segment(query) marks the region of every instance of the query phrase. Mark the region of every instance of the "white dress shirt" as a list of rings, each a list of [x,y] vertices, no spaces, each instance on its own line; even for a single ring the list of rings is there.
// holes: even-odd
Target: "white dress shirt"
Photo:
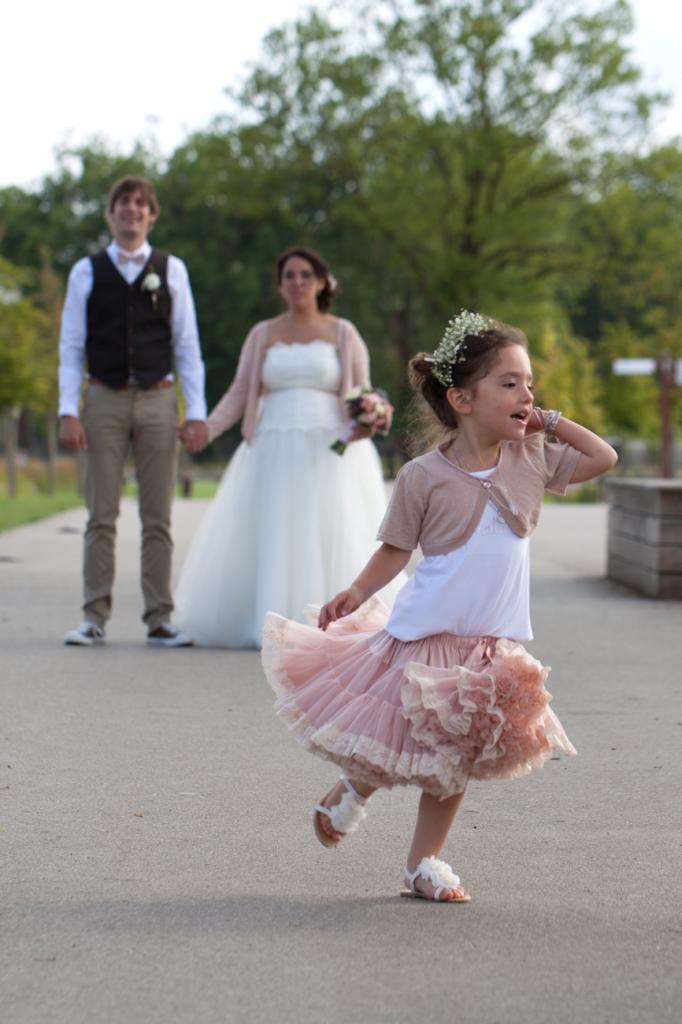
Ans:
[[[170,255],[167,264],[167,282],[171,298],[171,341],[186,408],[185,414],[187,420],[205,420],[207,413],[205,397],[205,372],[200,347],[194,303],[186,267],[179,258]],[[59,377],[59,415],[79,416],[80,395],[85,361],[85,349],[87,334],[87,304],[93,285],[92,263],[87,257],[78,261],[70,272],[62,317],[59,347],[60,354]],[[129,252],[112,241],[107,248],[107,252],[115,267],[130,285],[140,273],[150,256],[152,246],[147,241],[135,251]]]

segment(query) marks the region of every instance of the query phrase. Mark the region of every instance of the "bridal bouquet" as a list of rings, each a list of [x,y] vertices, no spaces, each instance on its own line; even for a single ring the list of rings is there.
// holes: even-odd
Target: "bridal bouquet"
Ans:
[[[384,392],[367,388],[358,387],[347,393],[344,400],[351,421],[342,437],[337,440],[329,447],[339,455],[343,455],[354,432],[356,425],[373,428],[376,433],[385,436],[389,433],[394,411]]]

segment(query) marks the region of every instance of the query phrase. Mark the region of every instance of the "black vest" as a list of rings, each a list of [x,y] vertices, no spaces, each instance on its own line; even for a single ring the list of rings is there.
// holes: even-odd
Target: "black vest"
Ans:
[[[171,298],[167,283],[168,254],[152,248],[149,259],[130,286],[117,270],[105,250],[92,257],[93,287],[87,303],[87,329],[86,348],[88,371],[90,376],[113,388],[124,388],[131,377],[144,388],[152,386],[170,373],[172,368],[171,324]],[[144,282],[152,272],[160,279],[161,285],[156,291],[143,288]]]

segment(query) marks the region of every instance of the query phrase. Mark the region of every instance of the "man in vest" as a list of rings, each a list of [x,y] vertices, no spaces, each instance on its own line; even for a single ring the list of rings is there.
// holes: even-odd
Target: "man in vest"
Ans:
[[[128,176],[114,184],[107,200],[107,220],[114,239],[104,251],[78,261],[71,270],[62,318],[59,377],[60,441],[69,449],[86,452],[86,501],[89,515],[84,540],[84,618],[79,627],[65,634],[65,644],[88,646],[103,642],[106,623],[111,613],[116,528],[125,461],[131,447],[138,485],[142,538],[142,585],[148,644],[166,647],[192,646],[192,639],[172,625],[170,512],[174,487],[177,434],[190,452],[200,450],[207,441],[204,373],[194,306],[187,270],[181,260],[151,247],[146,239],[158,216],[159,208],[153,185],[144,178]],[[178,431],[176,395],[173,384],[173,363],[178,373],[186,405],[186,421]],[[88,376],[81,419],[78,412],[85,363]]]

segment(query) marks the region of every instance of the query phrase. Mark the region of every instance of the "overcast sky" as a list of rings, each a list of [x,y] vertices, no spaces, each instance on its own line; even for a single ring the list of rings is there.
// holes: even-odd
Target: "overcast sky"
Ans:
[[[5,5],[1,19],[0,104],[0,185],[30,186],[54,168],[54,147],[62,143],[82,144],[98,134],[124,149],[134,140],[154,132],[164,154],[172,151],[191,131],[202,127],[225,108],[223,89],[241,79],[248,63],[259,56],[261,39],[269,29],[294,18],[310,5],[326,9],[327,3],[312,4],[294,0],[253,0],[249,3],[209,0],[166,0],[162,5],[138,0],[118,0],[106,5],[84,0],[25,0]],[[656,133],[659,141],[682,133],[682,7],[673,0],[633,0],[637,27],[631,41],[637,61],[646,73],[648,85],[674,94],[673,105],[658,119]]]

